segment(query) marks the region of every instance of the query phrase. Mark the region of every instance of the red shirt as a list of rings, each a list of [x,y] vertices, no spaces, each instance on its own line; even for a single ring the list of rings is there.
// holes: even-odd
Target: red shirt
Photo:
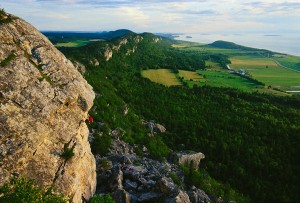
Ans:
[[[89,115],[88,118],[88,120],[91,124],[93,121],[93,117]]]

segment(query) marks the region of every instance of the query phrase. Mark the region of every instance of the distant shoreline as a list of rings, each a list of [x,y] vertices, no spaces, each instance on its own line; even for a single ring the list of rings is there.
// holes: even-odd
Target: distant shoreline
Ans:
[[[275,52],[296,56],[300,56],[300,47],[298,46],[300,43],[300,36],[296,35],[288,35],[266,34],[217,34],[189,33],[187,34],[176,34],[176,40],[195,42],[206,44],[209,44],[214,42],[220,40],[231,42],[241,45],[259,49],[266,49]]]

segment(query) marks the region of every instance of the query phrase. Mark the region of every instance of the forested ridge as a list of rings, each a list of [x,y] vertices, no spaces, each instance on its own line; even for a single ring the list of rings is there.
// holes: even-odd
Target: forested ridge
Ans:
[[[94,57],[100,60],[108,43],[119,43],[118,38],[108,42],[96,42],[80,48],[60,48],[71,60],[76,60],[86,65],[87,69],[85,76],[88,81],[101,96],[94,101],[98,109],[95,118],[111,128],[116,127],[122,127],[126,130],[125,140],[130,142],[143,143],[150,141],[145,137],[145,131],[140,123],[140,119],[152,119],[166,126],[167,133],[158,137],[172,150],[184,149],[204,152],[206,158],[201,164],[201,168],[215,178],[249,197],[252,202],[300,202],[299,190],[300,186],[299,166],[300,162],[299,154],[300,116],[300,98],[296,96],[280,97],[268,94],[248,93],[233,88],[216,88],[207,86],[190,88],[184,87],[167,87],[153,83],[146,79],[141,77],[140,70],[150,68],[163,68],[192,70],[201,68],[205,68],[205,60],[212,59],[221,64],[228,59],[223,54],[217,55],[202,54],[190,52],[184,53],[172,48],[169,40],[161,39],[158,43],[154,43],[152,34],[143,34],[144,39],[139,45],[131,41],[118,52],[114,52],[112,57],[108,62],[102,60],[98,67],[90,66],[89,61]],[[126,116],[119,113],[126,104],[131,112]],[[126,55],[126,51],[137,45],[136,54]]]

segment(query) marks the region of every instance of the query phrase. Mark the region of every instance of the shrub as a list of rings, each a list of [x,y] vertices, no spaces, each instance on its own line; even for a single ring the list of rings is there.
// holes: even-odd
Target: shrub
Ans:
[[[91,198],[90,203],[115,203],[115,202],[109,194],[105,195],[95,194],[97,195],[94,195],[92,199]]]
[[[4,9],[0,9],[0,25],[2,24],[6,24],[11,22],[14,18],[10,15],[6,13]]]
[[[180,179],[176,173],[172,173],[171,172],[170,177],[177,186],[181,186],[182,184],[181,180]]]
[[[15,55],[13,51],[10,55],[1,62],[0,61],[0,66],[3,67],[5,66],[11,61],[15,58]]]
[[[101,136],[98,134],[94,134],[94,138],[92,142],[91,143],[91,149],[93,154],[97,154],[106,155],[104,154],[108,153],[110,145],[111,145],[112,138],[108,135],[104,134]]]
[[[70,201],[66,199],[60,194],[56,194],[54,191],[52,187],[47,188],[43,189],[40,187],[34,185],[34,180],[32,179],[28,180],[27,178],[21,178],[17,179],[13,178],[15,179],[11,179],[10,183],[8,183],[4,184],[2,188],[0,188],[0,202],[3,203],[65,203],[70,202]]]
[[[65,159],[66,160],[68,160],[74,156],[74,152],[73,152],[76,145],[75,143],[72,147],[69,148],[69,144],[71,143],[66,143],[64,146],[64,152],[59,156]]]
[[[249,198],[238,192],[232,188],[231,188],[229,184],[225,184],[217,181],[209,176],[209,175],[206,171],[202,170],[194,170],[192,166],[194,164],[190,164],[190,166],[184,165],[186,166],[181,166],[184,172],[185,176],[185,184],[190,186],[193,185],[203,190],[209,195],[213,197],[222,197],[225,201],[229,201],[233,200],[237,202],[247,203],[250,202]]]
[[[168,156],[170,150],[169,149],[165,143],[164,143],[160,137],[151,137],[147,146],[148,150],[149,150],[150,154],[153,158],[159,159],[161,160]]]

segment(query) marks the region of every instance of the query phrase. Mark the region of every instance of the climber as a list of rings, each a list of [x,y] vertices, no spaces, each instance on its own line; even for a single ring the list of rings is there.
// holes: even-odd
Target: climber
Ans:
[[[93,117],[90,115],[88,115],[88,119],[89,123],[93,123]]]

